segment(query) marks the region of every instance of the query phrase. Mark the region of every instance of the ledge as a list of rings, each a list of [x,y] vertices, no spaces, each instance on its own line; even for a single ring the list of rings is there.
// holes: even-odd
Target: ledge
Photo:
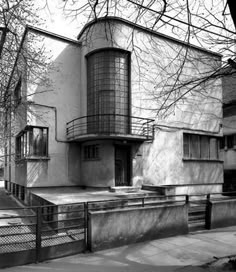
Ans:
[[[34,156],[30,157],[26,157],[18,159],[15,160],[16,163],[23,161],[46,161],[50,160],[50,157],[46,156],[48,157],[44,156]]]
[[[215,162],[219,163],[223,163],[224,162],[223,160],[215,159],[199,159],[195,158],[197,159],[193,158],[182,158],[182,161],[185,162],[202,162],[217,163]]]

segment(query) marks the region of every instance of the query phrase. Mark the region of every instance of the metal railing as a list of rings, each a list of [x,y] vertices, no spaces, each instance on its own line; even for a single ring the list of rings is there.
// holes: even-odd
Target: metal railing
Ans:
[[[201,194],[187,195],[174,195],[146,196],[130,198],[122,197],[114,199],[59,205],[55,205],[33,206],[25,208],[10,208],[0,209],[0,268],[9,266],[42,261],[49,259],[70,255],[82,252],[87,249],[87,241],[89,240],[88,223],[88,212],[95,211],[119,209],[140,208],[154,206],[178,205],[179,204],[183,205],[200,202],[208,203],[215,200],[236,199],[236,192],[224,192],[222,193]],[[12,263],[11,258],[15,253],[19,257],[12,260],[18,260],[16,264]],[[28,252],[34,252],[31,254]]]
[[[130,116],[118,114],[99,114],[97,115],[90,115],[77,118],[67,123],[67,132],[66,130],[68,140],[73,140],[79,137],[84,136],[89,134],[102,135],[106,136],[111,135],[127,136],[128,135],[135,137],[142,138],[148,140],[153,140],[153,126],[154,120],[150,119]]]

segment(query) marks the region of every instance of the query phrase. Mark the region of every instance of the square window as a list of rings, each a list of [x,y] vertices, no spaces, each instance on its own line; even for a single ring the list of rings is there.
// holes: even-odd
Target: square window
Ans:
[[[25,130],[20,133],[16,138],[16,158],[21,159],[21,158],[32,157],[44,157],[48,156],[48,128],[42,127],[37,127],[28,126]]]

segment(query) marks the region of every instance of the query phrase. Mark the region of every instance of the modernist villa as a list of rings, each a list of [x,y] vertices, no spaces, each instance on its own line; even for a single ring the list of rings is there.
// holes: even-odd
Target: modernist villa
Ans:
[[[184,42],[116,17],[105,17],[89,23],[80,31],[77,42],[33,27],[27,27],[21,45],[17,61],[24,63],[21,53],[22,48],[27,48],[29,35],[39,36],[51,63],[45,74],[49,80],[46,84],[32,74],[26,63],[23,70],[15,69],[13,77],[15,81],[12,96],[15,102],[15,113],[11,124],[14,135],[7,151],[14,155],[8,157],[5,163],[5,179],[20,199],[27,202],[27,194],[37,188],[75,187],[104,189],[126,187],[145,188],[171,188],[172,194],[195,194],[221,192],[223,181],[223,163],[220,157],[219,140],[222,135],[222,93],[221,80],[214,78],[201,81],[204,75],[209,75],[221,66],[221,55]],[[176,78],[181,68],[181,77],[176,85]],[[186,53],[187,57],[184,64],[182,60]]]

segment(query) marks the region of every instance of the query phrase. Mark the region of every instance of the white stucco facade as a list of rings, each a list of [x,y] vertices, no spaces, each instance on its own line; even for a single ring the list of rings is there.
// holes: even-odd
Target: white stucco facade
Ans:
[[[50,82],[46,85],[39,81],[30,80],[24,85],[27,96],[27,107],[18,108],[23,118],[16,118],[17,127],[16,136],[27,126],[36,126],[48,128],[48,156],[44,158],[26,158],[14,161],[12,169],[11,181],[26,187],[78,186],[99,187],[110,187],[117,186],[116,179],[127,173],[126,185],[133,186],[141,186],[145,184],[157,186],[174,186],[176,193],[196,193],[221,192],[223,180],[223,165],[219,155],[214,159],[198,159],[186,158],[184,152],[184,134],[193,134],[208,137],[210,146],[210,137],[217,142],[221,132],[221,125],[222,113],[221,107],[222,93],[221,82],[218,78],[200,82],[200,79],[220,67],[221,56],[193,46],[186,45],[182,42],[115,18],[107,18],[94,23],[87,24],[78,37],[78,43],[42,35],[44,44],[51,63],[51,68],[45,72]],[[87,62],[91,55],[96,56],[96,52],[110,50],[127,52],[129,62],[127,70],[129,74],[128,81],[128,116],[132,125],[132,117],[143,118],[153,119],[153,138],[145,139],[139,136],[133,137],[132,132],[99,135],[95,133],[88,136],[88,131],[79,137],[68,140],[67,133],[67,123],[76,118],[87,116],[91,105],[88,96],[88,71]],[[182,84],[181,88],[176,85],[176,75],[181,68],[181,78],[177,78]],[[104,104],[95,99],[99,105],[99,114]],[[182,60],[186,53],[188,57],[183,65]],[[198,87],[191,89],[196,82]],[[89,156],[86,152],[92,152]],[[27,114],[22,114],[26,110]]]

